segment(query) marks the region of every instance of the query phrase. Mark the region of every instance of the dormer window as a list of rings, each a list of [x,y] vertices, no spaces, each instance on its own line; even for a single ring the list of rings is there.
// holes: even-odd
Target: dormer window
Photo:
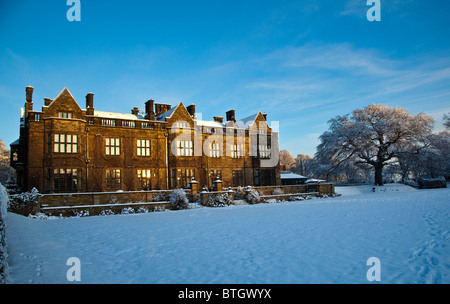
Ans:
[[[73,117],[73,113],[69,112],[59,112],[58,115],[59,118],[72,119]]]

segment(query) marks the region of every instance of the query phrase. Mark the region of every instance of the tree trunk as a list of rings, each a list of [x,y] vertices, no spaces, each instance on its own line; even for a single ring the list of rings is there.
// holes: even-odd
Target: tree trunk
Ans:
[[[375,167],[374,165],[375,171],[375,185],[378,186],[383,186],[383,178],[382,173],[383,169],[383,165],[376,165]]]

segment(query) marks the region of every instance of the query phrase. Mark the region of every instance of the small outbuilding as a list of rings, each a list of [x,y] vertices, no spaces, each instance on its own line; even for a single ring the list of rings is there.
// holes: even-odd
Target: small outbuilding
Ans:
[[[281,184],[284,185],[294,185],[305,184],[307,177],[292,173],[282,173],[280,174],[281,178]]]

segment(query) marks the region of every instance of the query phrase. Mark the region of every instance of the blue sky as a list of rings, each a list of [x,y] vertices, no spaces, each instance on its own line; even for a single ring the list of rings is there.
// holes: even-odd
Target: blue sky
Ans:
[[[153,99],[157,102],[176,104],[181,101],[187,105],[194,103],[205,119],[224,115],[230,109],[235,108],[237,119],[259,112],[268,112],[268,121],[278,121],[280,126],[280,149],[287,149],[293,154],[314,154],[320,135],[328,129],[327,120],[373,103],[404,107],[412,114],[424,112],[436,118],[436,131],[442,130],[441,116],[450,111],[450,1],[442,0],[417,1],[405,0],[381,0],[381,22],[369,22],[366,17],[367,9],[366,0],[240,1],[221,0],[183,1],[123,1],[81,0],[81,22],[69,22],[65,16],[69,8],[64,0],[30,1],[1,0],[0,5],[0,136],[8,145],[19,137],[19,112],[25,101],[25,86],[34,86],[34,108],[40,110],[44,97],[54,98],[67,86],[81,107],[85,108],[85,94],[92,91],[95,95],[94,105],[97,110],[127,113],[135,106],[143,108],[146,100]]]

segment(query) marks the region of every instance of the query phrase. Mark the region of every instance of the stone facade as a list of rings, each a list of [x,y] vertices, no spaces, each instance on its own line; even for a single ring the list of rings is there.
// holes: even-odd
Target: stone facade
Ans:
[[[267,122],[266,114],[258,113],[241,120],[235,120],[235,110],[227,111],[225,120],[218,116],[212,121],[202,120],[193,104],[186,108],[181,102],[174,107],[149,100],[145,104],[145,113],[139,113],[139,107],[133,107],[130,114],[104,112],[94,109],[94,93],[86,94],[86,108],[82,109],[66,87],[54,100],[45,97],[41,111],[33,110],[33,87],[27,87],[25,104],[20,127],[20,138],[11,145],[11,164],[17,171],[18,184],[24,192],[36,187],[41,193],[64,193],[155,190],[185,188],[193,177],[201,188],[212,188],[215,180],[220,179],[224,187],[243,186],[268,186],[281,184],[278,157],[278,133],[272,131]],[[267,166],[264,161],[272,164]]]

